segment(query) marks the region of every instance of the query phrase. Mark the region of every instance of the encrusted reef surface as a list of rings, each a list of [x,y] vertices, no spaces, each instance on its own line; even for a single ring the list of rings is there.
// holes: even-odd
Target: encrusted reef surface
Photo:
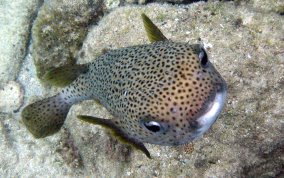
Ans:
[[[157,1],[149,4],[148,1],[94,1],[90,0],[71,1],[67,0],[29,1],[18,0],[14,1],[0,1],[0,76],[0,163],[0,177],[168,177],[284,177],[284,32],[284,3],[280,0],[258,0],[212,1],[192,3],[185,1],[172,1],[168,4]],[[169,38],[174,41],[186,41],[190,43],[204,43],[212,62],[228,83],[228,98],[226,106],[220,117],[209,131],[201,138],[188,145],[173,147],[146,145],[154,159],[149,159],[140,152],[121,144],[114,139],[101,127],[87,124],[76,119],[76,114],[86,114],[107,118],[111,118],[105,108],[93,101],[86,101],[72,107],[64,127],[59,133],[44,139],[34,139],[23,125],[20,115],[22,108],[33,101],[55,94],[59,89],[47,85],[36,76],[42,77],[47,69],[72,61],[83,63],[91,61],[105,50],[140,44],[149,43],[140,18],[142,12],[146,13],[163,32]],[[127,5],[134,2],[141,5]]]

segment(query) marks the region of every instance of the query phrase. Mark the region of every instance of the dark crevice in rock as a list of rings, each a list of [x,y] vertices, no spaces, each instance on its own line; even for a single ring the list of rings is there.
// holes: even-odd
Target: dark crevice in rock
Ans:
[[[276,11],[279,15],[284,16],[284,5],[281,6],[280,5]]]
[[[134,4],[142,4],[157,3],[168,3],[173,5],[178,4],[184,4],[184,5],[198,2],[203,1],[203,2],[207,2],[209,0],[145,0],[145,1],[141,3],[142,2],[137,1],[131,2]],[[124,6],[125,4],[129,4],[129,2],[124,1],[126,0],[121,0],[119,4],[119,6]]]
[[[37,5],[37,6],[32,14],[31,13],[30,20],[28,30],[28,37],[25,44],[25,53],[22,60],[21,61],[19,68],[20,69],[17,74],[16,77],[15,81],[17,81],[22,87],[21,89],[23,93],[23,95],[25,95],[25,85],[19,81],[19,75],[22,69],[24,61],[27,59],[27,55],[31,54],[30,53],[31,47],[30,49],[32,42],[32,30],[34,22],[36,19],[38,15],[38,13],[44,2],[44,0],[40,0]],[[15,113],[19,112],[24,104],[26,99],[26,97],[24,97],[23,100],[22,104],[20,105],[18,109],[13,112]]]
[[[9,114],[7,114],[0,112],[0,126],[1,134],[3,139],[1,139],[2,141],[1,145],[2,144],[6,144],[11,150],[12,146],[12,143],[10,139],[9,134],[11,131],[8,125],[4,123],[4,120],[7,119],[8,115]]]
[[[90,17],[90,21],[87,25],[87,28],[91,27],[89,26],[97,25],[101,18],[103,17],[107,10],[107,8],[106,8],[104,0],[98,0],[95,4],[95,1],[91,0],[89,0],[88,3],[90,7],[96,7],[91,16]]]
[[[62,137],[60,141],[56,150],[56,153],[58,153],[65,163],[71,167],[71,168],[78,169],[83,169],[84,167],[84,165],[82,157],[77,147],[73,137],[70,132],[66,127],[63,127],[63,132]]]
[[[161,2],[166,2],[173,5],[178,4],[186,4],[184,5],[198,2],[202,1],[205,2],[209,1],[207,0],[147,0],[146,3]]]
[[[13,130],[10,125],[8,120],[13,118],[14,117],[10,114],[0,113],[0,134],[2,135],[1,142],[2,140],[1,144],[6,145],[8,149],[13,151],[16,155],[19,155],[15,153],[17,153],[18,152],[17,147],[17,141],[16,141],[14,136],[13,135]]]
[[[24,61],[29,53],[30,53],[30,46],[32,42],[32,29],[34,22],[36,19],[39,11],[44,2],[44,0],[40,0],[38,3],[38,4],[33,13],[32,12],[29,19],[30,19],[28,30],[28,35],[27,35],[28,37],[26,41],[25,48],[25,53],[23,59],[22,61],[21,59],[20,67],[19,67],[21,70]],[[17,76],[18,76],[20,71],[19,69]]]
[[[282,177],[284,174],[284,162],[282,156],[283,158],[284,152],[284,142],[276,145],[275,148],[268,153],[261,153],[261,150],[259,154],[259,156],[264,160],[262,161],[261,161],[256,164],[244,167],[243,170],[242,177]]]

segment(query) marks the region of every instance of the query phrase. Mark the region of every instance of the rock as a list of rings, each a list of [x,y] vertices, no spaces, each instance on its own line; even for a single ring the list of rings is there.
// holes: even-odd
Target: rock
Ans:
[[[283,0],[273,0],[273,2],[270,0],[224,0],[227,1],[233,1],[235,5],[239,5],[246,6],[249,8],[253,8],[252,9],[264,12],[273,12],[277,13],[281,15],[282,14],[283,16],[284,10],[284,4]],[[219,0],[208,0],[208,2],[217,2],[221,0]]]
[[[23,98],[24,94],[20,84],[14,81],[9,81],[4,88],[0,89],[0,112],[9,113],[13,112],[14,111],[16,112],[20,107],[23,103]]]
[[[280,175],[284,163],[282,149],[284,145],[283,104],[284,100],[281,82],[284,74],[284,63],[282,34],[284,21],[280,16],[273,12],[266,12],[265,16],[259,12],[241,5],[236,8],[235,3],[215,3],[199,3],[180,7],[152,5],[142,8],[125,7],[117,9],[101,20],[99,24],[92,29],[84,43],[79,61],[88,61],[94,59],[103,48],[112,49],[132,45],[148,43],[139,15],[144,11],[160,27],[166,36],[175,41],[187,41],[194,44],[200,40],[208,47],[211,60],[228,82],[229,88],[229,94],[227,107],[212,129],[201,139],[194,142],[194,150],[190,154],[178,151],[173,147],[163,147],[147,145],[155,160],[150,162],[138,152],[133,152],[132,161],[128,163],[121,176],[127,176],[134,177],[142,175],[164,177],[209,177],[213,176],[220,177],[259,177],[269,175]],[[83,140],[92,139],[92,135],[88,131]],[[104,166],[100,165],[98,170],[106,170]],[[96,113],[83,112],[93,116]],[[82,150],[85,144],[79,144]],[[90,169],[99,165],[95,163]],[[120,21],[112,21],[117,17]],[[87,159],[97,159],[95,157]]]
[[[284,77],[283,28],[284,20],[280,15],[273,11],[257,9],[242,3],[236,7],[234,2],[205,2],[188,5],[177,6],[154,4],[150,4],[146,6],[130,6],[116,8],[104,17],[98,24],[91,27],[82,47],[78,53],[78,62],[82,63],[91,61],[106,49],[113,49],[133,45],[149,43],[139,15],[143,12],[147,14],[169,39],[176,41],[187,41],[191,43],[203,42],[207,50],[211,61],[226,80],[229,88],[228,100],[227,105],[221,116],[209,131],[201,138],[188,145],[177,147],[169,147],[146,144],[153,158],[149,160],[144,154],[119,143],[108,135],[104,128],[84,123],[76,119],[76,115],[83,114],[106,118],[111,118],[110,114],[101,106],[93,101],[86,101],[72,107],[65,124],[65,128],[55,135],[39,140],[33,138],[24,126],[18,113],[12,114],[6,114],[0,113],[0,143],[1,164],[0,175],[7,177],[14,177],[20,175],[24,177],[42,176],[59,177],[81,177],[85,176],[96,177],[278,177],[283,176],[284,158],[283,152],[284,142],[284,110],[283,106],[284,98]],[[32,66],[32,59],[28,57],[20,74],[19,79],[25,89],[25,96],[29,101],[25,100],[25,105],[39,97],[43,98],[56,94],[56,90],[41,86],[35,79],[36,75]]]
[[[0,76],[0,87],[4,87],[5,83],[11,80],[15,80],[21,66],[21,62],[22,62],[26,54],[27,46],[29,42],[30,30],[32,22],[38,6],[40,5],[42,1],[35,0],[25,1],[27,0],[7,1],[5,0],[0,2],[0,55]]]
[[[80,48],[85,37],[88,31],[89,26],[97,22],[104,11],[104,1],[100,0],[94,0],[70,1],[66,0],[58,1],[50,0],[52,1],[46,1],[40,9],[32,29],[32,36],[33,40],[32,47],[32,56],[37,69],[37,75],[41,80],[46,72],[52,68],[68,63],[75,63],[77,52]]]
[[[104,1],[105,3],[106,9],[110,10],[111,9],[118,7],[120,4],[121,3],[120,0],[106,0]]]
[[[207,2],[207,0],[121,0],[120,3],[123,4],[144,4],[156,2],[157,3],[163,3],[178,4],[188,4],[196,2],[203,1]]]

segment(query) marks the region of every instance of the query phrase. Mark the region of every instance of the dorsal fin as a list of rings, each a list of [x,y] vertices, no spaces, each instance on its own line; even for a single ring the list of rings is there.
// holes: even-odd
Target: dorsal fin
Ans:
[[[150,42],[163,41],[168,40],[163,34],[157,26],[143,13],[142,12],[141,16],[143,20],[144,27],[146,31],[148,38]]]
[[[67,64],[63,66],[62,66],[52,69],[45,74],[44,76],[44,80],[48,83],[54,86],[61,87],[67,86],[68,85],[74,81],[79,75],[88,71],[88,68],[86,64],[81,65],[77,64]]]
[[[116,125],[109,119],[103,119],[95,117],[82,115],[79,115],[78,118],[89,123],[97,125],[100,125],[106,128],[111,131],[111,134],[116,138],[123,143],[127,144],[143,152],[147,157],[151,159],[150,153],[149,152],[142,142],[140,142],[134,139],[129,137]]]

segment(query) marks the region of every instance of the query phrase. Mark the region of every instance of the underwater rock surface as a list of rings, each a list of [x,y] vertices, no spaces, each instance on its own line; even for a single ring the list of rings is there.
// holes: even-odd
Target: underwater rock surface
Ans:
[[[22,61],[26,54],[29,40],[31,26],[33,19],[36,14],[38,6],[40,5],[42,1],[34,0],[28,0],[30,1],[23,0],[11,1],[5,0],[1,0],[0,5],[0,58],[0,87],[4,87],[5,83],[11,80],[15,80],[19,72]]]
[[[0,111],[6,113],[17,112],[17,111],[23,103],[23,97],[24,94],[20,84],[14,81],[9,81],[0,91]]]
[[[284,158],[284,104],[284,17],[264,5],[266,1],[259,1],[260,6],[256,6],[257,0],[253,5],[243,4],[237,5],[233,2],[201,2],[188,5],[175,6],[164,4],[150,4],[143,6],[129,6],[115,8],[101,19],[99,23],[87,28],[85,35],[73,43],[82,43],[82,49],[76,47],[79,64],[89,62],[105,50],[140,44],[149,43],[143,28],[140,16],[142,12],[146,13],[168,38],[174,41],[187,41],[191,43],[203,42],[208,51],[209,56],[212,62],[228,83],[229,90],[227,104],[221,116],[207,133],[201,138],[188,145],[176,147],[159,146],[146,144],[153,158],[149,159],[142,153],[119,143],[108,134],[103,128],[82,122],[76,118],[77,114],[93,115],[98,117],[111,118],[106,109],[93,101],[87,101],[76,105],[71,108],[64,128],[58,133],[47,138],[36,140],[28,132],[21,121],[20,114],[21,110],[14,109],[13,102],[5,105],[5,111],[0,107],[0,175],[4,177],[13,177],[17,176],[28,177],[42,176],[59,177],[63,176],[70,177],[86,176],[97,177],[278,177],[283,176]],[[29,54],[23,59],[21,70],[16,78],[24,93],[24,105],[45,97],[55,94],[58,88],[51,88],[41,84],[37,76],[34,61],[34,46],[37,39],[33,39],[32,43],[28,50]],[[41,14],[37,17],[49,15],[59,19],[54,20],[63,22],[67,17],[57,16],[50,11],[45,12],[49,14]],[[0,75],[9,79],[10,69],[3,67],[1,62],[0,68],[5,72]],[[48,50],[39,46],[39,50],[46,51],[43,55],[48,57]],[[66,28],[73,29],[72,23],[68,23]],[[57,65],[60,58],[53,63]],[[10,95],[16,95],[12,91]]]
[[[75,63],[77,52],[80,48],[84,39],[87,34],[89,26],[96,23],[104,11],[104,0],[89,0],[73,1],[63,0],[61,1],[46,1],[40,9],[33,25],[32,32],[33,43],[32,48],[32,56],[37,70],[37,74],[40,79],[42,79],[45,73],[53,67],[57,67],[67,63]]]

